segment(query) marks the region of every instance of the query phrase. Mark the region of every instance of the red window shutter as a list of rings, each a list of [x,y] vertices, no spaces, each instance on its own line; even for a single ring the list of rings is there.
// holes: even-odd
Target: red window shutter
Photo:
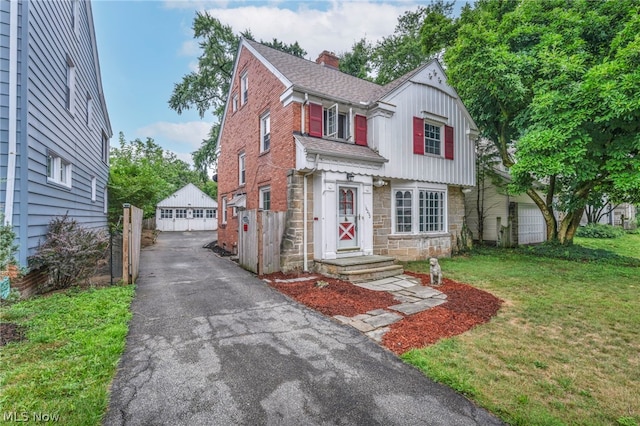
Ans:
[[[445,151],[445,158],[450,160],[454,160],[454,128],[450,126],[445,126]]]
[[[323,110],[322,105],[310,103],[309,106],[309,136],[322,137],[322,122]]]
[[[425,142],[424,137],[424,120],[419,117],[413,117],[413,150],[414,154],[424,155],[424,146]]]
[[[367,146],[367,117],[360,115],[355,115],[355,143],[358,145]]]

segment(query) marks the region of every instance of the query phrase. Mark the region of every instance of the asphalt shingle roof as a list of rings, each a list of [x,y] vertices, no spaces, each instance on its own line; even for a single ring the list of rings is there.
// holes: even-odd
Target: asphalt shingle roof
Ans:
[[[307,90],[316,94],[323,94],[331,98],[343,100],[356,104],[363,102],[368,103],[376,100],[387,91],[387,86],[383,86],[349,75],[331,67],[327,66],[274,49],[251,40],[245,41],[260,54],[291,82],[299,90]]]
[[[389,161],[367,146],[356,145],[352,143],[343,142],[317,138],[313,137],[296,134],[294,138],[304,146],[308,153],[316,153],[332,155],[343,158],[349,158],[378,163]]]

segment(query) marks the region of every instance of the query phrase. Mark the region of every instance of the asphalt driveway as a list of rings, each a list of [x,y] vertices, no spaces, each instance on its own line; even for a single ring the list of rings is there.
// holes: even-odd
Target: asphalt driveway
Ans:
[[[111,390],[110,406],[104,421],[105,425],[469,425],[502,424],[497,419],[450,389],[435,383],[351,327],[343,325],[292,301],[227,259],[220,258],[202,246],[216,238],[213,232],[160,233],[156,244],[142,251],[140,273],[126,348]]]

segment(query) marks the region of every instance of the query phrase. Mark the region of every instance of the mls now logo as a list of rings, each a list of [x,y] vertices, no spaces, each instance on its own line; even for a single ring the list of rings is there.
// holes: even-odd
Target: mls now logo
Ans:
[[[60,418],[58,414],[54,414],[38,412],[17,412],[14,411],[10,412],[3,412],[3,421],[8,422],[58,422]]]

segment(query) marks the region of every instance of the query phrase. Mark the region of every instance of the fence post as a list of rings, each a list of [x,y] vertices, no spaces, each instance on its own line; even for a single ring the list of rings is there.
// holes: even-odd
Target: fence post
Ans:
[[[122,243],[123,247],[122,252],[122,262],[123,272],[122,279],[127,283],[131,284],[130,275],[130,257],[129,252],[130,248],[131,216],[131,205],[126,202],[123,206],[123,220]]]

